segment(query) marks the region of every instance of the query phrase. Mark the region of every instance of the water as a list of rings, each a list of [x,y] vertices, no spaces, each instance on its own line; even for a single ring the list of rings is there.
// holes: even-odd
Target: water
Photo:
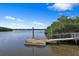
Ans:
[[[43,47],[27,46],[24,45],[25,40],[27,40],[31,38],[32,38],[32,30],[13,30],[15,31],[5,32],[0,32],[0,56],[50,56],[51,55],[51,51],[50,47],[47,46]],[[35,30],[35,38],[40,39],[46,39],[45,35],[44,34],[44,30]]]

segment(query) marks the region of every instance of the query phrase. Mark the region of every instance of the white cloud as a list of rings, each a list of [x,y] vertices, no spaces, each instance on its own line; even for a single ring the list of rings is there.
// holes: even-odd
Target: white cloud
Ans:
[[[11,26],[12,28],[17,29],[23,29],[27,28],[27,25],[22,23],[12,23]]]
[[[60,11],[71,10],[72,10],[72,9],[74,5],[75,4],[69,3],[56,3],[54,4],[53,4],[47,7],[47,8],[52,10],[53,9]]]
[[[0,25],[1,26],[2,26],[1,22]]]
[[[10,20],[21,22],[25,21],[22,19],[10,16],[5,16],[5,19]]]
[[[45,26],[46,25],[40,22],[34,21],[33,22],[32,21],[33,25],[41,26]]]
[[[37,29],[42,29],[47,27],[45,24],[37,21],[33,21],[31,25],[31,27],[33,27]]]
[[[17,18],[10,16],[5,16],[5,19],[11,20],[15,20]]]
[[[25,21],[23,20],[19,18],[18,17],[17,21],[21,22]]]
[[[10,27],[10,28],[17,29],[32,29],[33,26],[35,29],[43,29],[47,27],[45,26],[41,26],[34,23],[28,23],[30,24],[25,23],[27,24],[21,23],[12,23]]]
[[[10,20],[12,20],[12,23],[11,21],[7,27],[9,27],[15,29],[27,29],[25,28],[29,29],[27,28],[31,29],[33,27],[36,29],[41,29],[46,28],[46,25],[43,23],[36,21],[32,21],[28,22],[30,21],[26,22],[23,20],[23,19],[10,16],[5,16],[5,19]]]

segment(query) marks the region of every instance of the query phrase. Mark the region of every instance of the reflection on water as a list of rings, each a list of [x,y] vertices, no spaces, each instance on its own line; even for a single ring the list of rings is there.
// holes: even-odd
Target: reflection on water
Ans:
[[[33,56],[37,56],[38,54],[40,50],[37,49],[45,49],[46,46],[34,46],[24,45],[29,48],[30,46],[32,48],[32,52]],[[39,55],[43,55],[41,54],[39,54]],[[44,53],[45,53],[45,52],[44,51]]]
[[[43,48],[47,46],[43,46],[37,45],[39,46],[34,45],[30,45],[24,44],[25,47],[32,47]]]
[[[32,30],[15,30],[11,32],[0,32],[0,55],[7,56],[9,55],[10,57],[10,55],[15,56],[29,56],[36,55],[41,56],[46,55],[44,56],[48,55],[51,55],[51,52],[49,47],[48,46],[42,47],[29,46],[25,46],[24,44],[25,40],[27,40],[31,38],[32,38]],[[45,35],[44,34],[44,30],[35,30],[35,38],[40,39],[46,39]]]

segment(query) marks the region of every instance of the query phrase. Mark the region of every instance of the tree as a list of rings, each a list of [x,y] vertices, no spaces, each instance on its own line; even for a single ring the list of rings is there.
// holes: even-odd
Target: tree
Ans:
[[[52,39],[55,33],[56,34],[56,33],[62,33],[62,32],[79,32],[79,17],[75,17],[75,18],[69,18],[68,16],[62,16],[58,18],[57,21],[53,22],[50,26],[48,26],[45,32],[47,37],[49,38],[51,37],[51,34],[52,34]],[[52,33],[51,33],[52,32]]]

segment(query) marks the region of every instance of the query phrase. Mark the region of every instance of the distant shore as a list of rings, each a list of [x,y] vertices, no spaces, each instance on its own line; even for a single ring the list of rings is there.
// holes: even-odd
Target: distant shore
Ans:
[[[33,30],[31,29],[12,29],[15,30]],[[44,29],[33,29],[36,30],[46,30]]]
[[[19,30],[33,30],[31,29],[13,29],[2,27],[0,27],[0,32],[7,31]],[[45,29],[33,29],[36,30],[47,30]]]
[[[12,31],[13,29],[8,28],[4,27],[0,27],[0,32],[8,31]]]

